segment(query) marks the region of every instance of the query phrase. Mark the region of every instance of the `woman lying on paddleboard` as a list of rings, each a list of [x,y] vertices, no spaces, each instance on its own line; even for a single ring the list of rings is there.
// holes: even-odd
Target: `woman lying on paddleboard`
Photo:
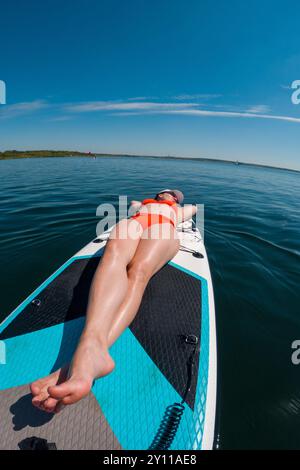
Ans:
[[[178,224],[191,218],[196,212],[196,206],[189,205],[182,208],[183,194],[177,190],[163,190],[152,199],[147,199],[142,202],[132,201],[130,211],[133,215],[128,219],[121,220],[111,232],[101,261],[95,273],[89,295],[85,326],[71,363],[49,375],[32,383],[31,388],[33,404],[44,411],[57,412],[65,405],[73,404],[88,394],[95,379],[102,377],[112,372],[114,368],[114,362],[109,353],[110,347],[130,324],[138,311],[145,289],[151,277],[177,254],[180,245],[176,229]]]

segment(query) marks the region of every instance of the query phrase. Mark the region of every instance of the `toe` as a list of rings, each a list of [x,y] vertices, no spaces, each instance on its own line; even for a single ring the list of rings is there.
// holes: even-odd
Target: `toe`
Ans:
[[[78,401],[89,393],[92,383],[90,380],[84,381],[86,380],[80,380],[72,378],[64,383],[53,387],[48,388],[49,395],[53,398],[60,400],[65,404],[69,404],[74,403]]]
[[[40,393],[41,389],[41,388],[36,382],[30,384],[30,390],[33,396],[38,395]]]
[[[61,399],[71,394],[74,390],[74,384],[69,380],[59,385],[53,386],[48,387],[48,392],[51,397],[57,399]]]
[[[41,401],[40,401],[36,399],[32,399],[32,405],[38,408],[40,408]]]
[[[76,403],[86,396],[88,394],[86,393],[81,393],[77,391],[77,392],[71,394],[63,398],[61,401],[64,405],[68,405]]]
[[[74,403],[78,401],[80,399],[76,399],[76,398],[73,393],[73,395],[71,395],[64,397],[61,401],[63,405],[69,405]]]
[[[41,391],[40,392],[40,393],[34,396],[32,400],[33,404],[35,402],[42,402],[48,398],[49,396],[48,392],[45,390]]]
[[[34,406],[39,409],[43,411],[45,411],[44,404],[44,402],[42,401],[36,400],[32,400],[32,402],[33,406]]]
[[[43,403],[43,405],[46,411],[50,412],[54,412],[56,406],[58,402],[59,401],[51,397],[48,397]]]

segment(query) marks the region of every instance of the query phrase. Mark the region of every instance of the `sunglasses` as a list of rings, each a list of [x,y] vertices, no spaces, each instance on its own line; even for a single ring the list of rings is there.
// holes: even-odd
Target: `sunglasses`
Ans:
[[[169,191],[165,193],[170,194],[178,203],[177,195],[171,191]]]

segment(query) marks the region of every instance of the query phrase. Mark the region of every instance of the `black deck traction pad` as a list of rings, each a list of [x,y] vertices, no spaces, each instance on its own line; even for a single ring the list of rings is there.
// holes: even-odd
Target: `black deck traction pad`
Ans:
[[[182,398],[185,392],[188,378],[187,362],[192,350],[192,346],[184,343],[182,336],[193,334],[200,338],[201,320],[201,281],[179,269],[167,264],[151,279],[145,291],[140,309],[130,328],[132,332],[154,362],[176,390]],[[75,260],[69,265],[40,292],[37,297],[40,302],[39,306],[30,303],[6,328],[0,335],[0,340],[25,334],[59,324],[85,315],[88,299],[88,295],[92,279],[99,262],[99,257]],[[192,379],[191,390],[186,399],[186,403],[193,409],[197,382],[197,372]],[[199,357],[199,348],[195,356],[195,371],[198,371]]]

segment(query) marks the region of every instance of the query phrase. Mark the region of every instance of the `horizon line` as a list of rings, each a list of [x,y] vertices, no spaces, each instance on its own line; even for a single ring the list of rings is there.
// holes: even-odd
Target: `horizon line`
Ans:
[[[242,165],[247,165],[275,169],[295,172],[300,173],[300,169],[291,168],[252,162],[245,162],[237,159],[235,160],[224,159],[217,157],[199,157],[185,156],[167,155],[139,154],[117,153],[112,153],[90,152],[86,152],[78,150],[52,150],[48,149],[28,150],[19,150],[14,149],[10,150],[6,150],[0,151],[0,156],[10,152],[13,153],[26,153],[30,154],[30,152],[54,152],[58,155],[54,156],[52,155],[40,157],[38,155],[32,158],[60,158],[59,152],[67,152],[71,154],[74,153],[76,157],[84,156],[117,157],[131,157],[154,158],[170,159],[193,160],[211,161],[235,164]],[[6,158],[9,159],[14,159],[14,156]],[[61,155],[61,158],[65,158],[66,156]]]

